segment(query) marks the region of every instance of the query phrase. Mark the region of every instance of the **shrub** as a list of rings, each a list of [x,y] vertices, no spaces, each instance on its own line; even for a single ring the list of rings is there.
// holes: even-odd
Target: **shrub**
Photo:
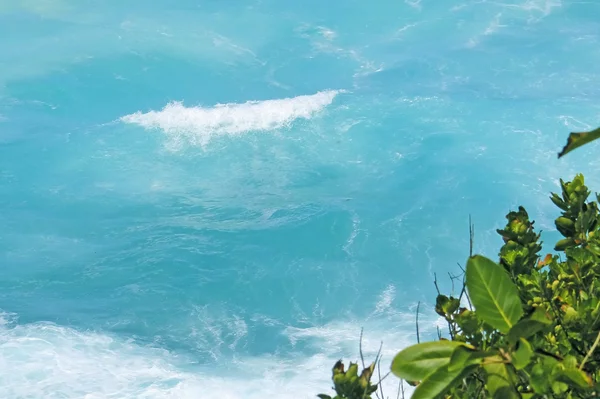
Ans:
[[[416,387],[412,397],[416,399],[431,398],[596,398],[600,396],[600,351],[596,351],[600,338],[600,196],[596,195],[596,200],[589,201],[590,191],[579,173],[571,182],[560,181],[561,194],[552,193],[550,199],[560,210],[560,215],[555,221],[556,228],[563,237],[554,246],[555,254],[540,255],[542,243],[526,210],[522,207],[507,214],[505,228],[497,231],[504,240],[498,262],[470,253],[463,275],[463,288],[458,298],[437,293],[435,311],[448,322],[450,339],[439,337],[438,341],[418,343],[399,352],[392,361],[391,372]],[[378,387],[370,382],[375,363],[357,374],[358,364],[351,364],[346,373],[340,360],[333,369],[334,389],[338,395],[333,399],[367,399]],[[566,144],[558,158],[600,137],[600,128],[590,132],[571,133]],[[326,395],[318,395],[322,399],[332,399]]]

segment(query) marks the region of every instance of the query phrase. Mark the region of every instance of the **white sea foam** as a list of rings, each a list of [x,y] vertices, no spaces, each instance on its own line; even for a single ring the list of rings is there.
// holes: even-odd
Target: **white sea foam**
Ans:
[[[186,107],[180,102],[174,102],[167,104],[161,111],[152,111],[145,113],[139,112],[121,117],[122,122],[139,125],[147,129],[161,129],[178,143],[187,142],[204,146],[215,136],[230,135],[237,135],[252,131],[271,131],[283,128],[288,126],[297,119],[310,119],[316,114],[332,103],[337,94],[343,92],[338,90],[327,90],[311,95],[304,95],[292,98],[258,101],[249,101],[245,103],[238,103],[220,104],[209,108],[199,107]]]
[[[249,399],[271,397],[286,399],[312,399],[319,393],[331,393],[330,369],[336,361],[342,357],[346,364],[350,361],[359,361],[358,340],[361,325],[366,325],[362,346],[366,362],[373,360],[383,340],[382,374],[387,373],[392,358],[397,351],[414,342],[414,314],[388,312],[382,317],[366,321],[337,321],[329,324],[304,328],[288,327],[282,332],[292,343],[307,343],[312,354],[297,353],[234,358],[229,361],[221,360],[218,367],[204,370],[192,370],[186,364],[186,360],[165,350],[144,347],[117,337],[82,331],[46,323],[22,324],[0,317],[0,398],[84,398],[88,399],[111,398],[158,398]],[[390,376],[382,384],[390,398],[395,395],[399,380]],[[430,332],[435,328],[437,318],[422,314],[422,332]]]

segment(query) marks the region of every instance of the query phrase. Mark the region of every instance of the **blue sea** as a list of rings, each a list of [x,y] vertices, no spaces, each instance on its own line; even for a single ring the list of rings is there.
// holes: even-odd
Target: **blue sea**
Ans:
[[[452,292],[450,274],[458,274],[469,250],[469,214],[475,225],[475,251],[494,258],[502,242],[495,229],[504,226],[506,212],[523,204],[544,234],[547,249],[551,251],[557,210],[547,197],[558,188],[558,179],[584,173],[591,188],[600,190],[598,144],[556,159],[570,132],[600,126],[600,2],[567,0],[444,1],[188,0],[79,0],[0,0],[0,398],[99,398],[306,399],[331,392],[330,370],[336,360],[358,361],[361,327],[365,360],[372,361],[383,341],[382,373],[386,373],[394,353],[416,342],[415,313],[420,301],[420,338],[433,337],[441,323],[432,308],[435,301],[434,275],[442,291]],[[382,385],[393,398],[399,381],[389,376]]]

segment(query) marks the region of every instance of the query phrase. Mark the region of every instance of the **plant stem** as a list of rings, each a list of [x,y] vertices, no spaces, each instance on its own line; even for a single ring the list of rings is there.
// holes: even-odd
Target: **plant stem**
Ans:
[[[595,341],[589,351],[584,358],[579,368],[579,370],[582,370],[586,362],[592,354],[600,342],[600,332],[599,332]]]

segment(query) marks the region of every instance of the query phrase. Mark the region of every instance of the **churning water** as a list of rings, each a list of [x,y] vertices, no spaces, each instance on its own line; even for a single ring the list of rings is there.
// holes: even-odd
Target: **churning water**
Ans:
[[[384,369],[398,350],[415,342],[414,311],[421,300],[421,333],[433,335],[439,322],[430,309],[436,294],[431,280],[436,272],[443,290],[452,290],[447,272],[455,273],[468,256],[468,215],[476,222],[476,251],[494,257],[501,242],[494,229],[503,225],[505,212],[523,203],[540,227],[552,234],[555,209],[547,198],[560,177],[571,178],[576,171],[586,173],[592,188],[600,189],[598,147],[583,148],[559,161],[555,158],[570,131],[595,127],[600,118],[600,2],[571,0],[432,1],[153,0],[0,0],[0,369],[0,398],[258,398],[305,399],[330,390],[330,368],[337,359],[357,360],[360,329],[365,328],[364,355],[371,360],[383,339]],[[388,378],[386,388],[393,389],[398,380]]]

